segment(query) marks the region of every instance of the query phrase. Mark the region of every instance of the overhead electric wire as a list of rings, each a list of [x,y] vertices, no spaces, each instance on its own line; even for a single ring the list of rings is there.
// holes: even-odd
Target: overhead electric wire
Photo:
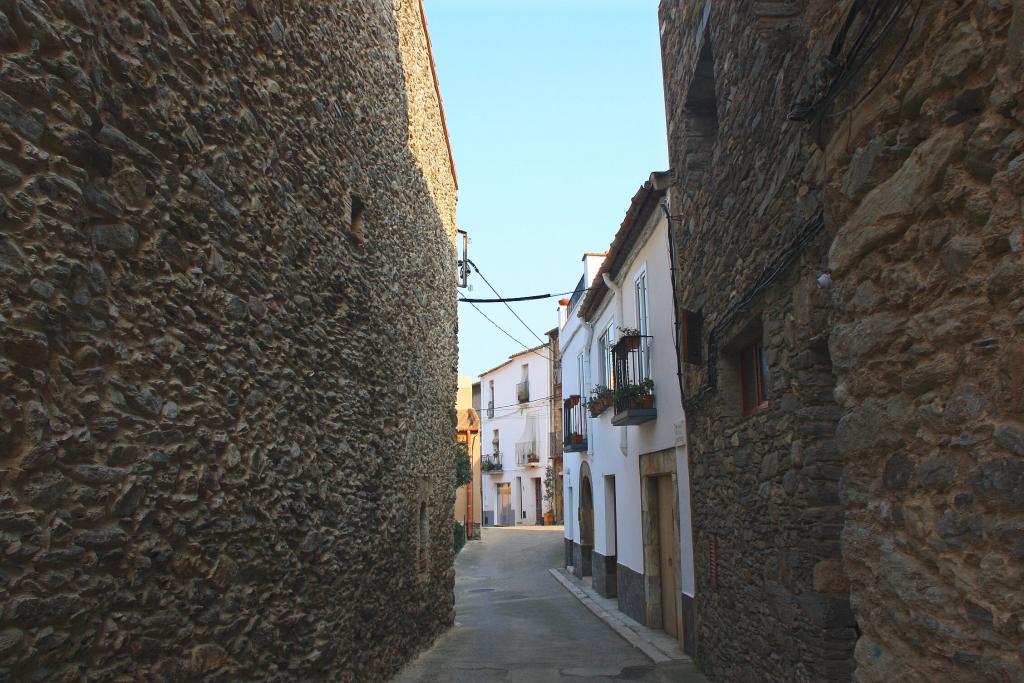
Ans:
[[[526,329],[543,345],[548,344],[540,336],[535,333],[532,329],[512,308],[507,301],[502,301],[507,308]],[[467,259],[468,263],[472,266],[495,295],[497,297],[501,298],[501,296],[494,287],[487,279],[478,266],[471,260]]]
[[[547,396],[542,398],[532,399],[526,402],[493,407],[485,406],[481,408],[480,412],[484,417],[480,418],[490,420],[515,414],[515,411],[510,410],[494,417],[486,417],[486,412],[491,411],[506,410],[512,408],[527,406],[527,407],[541,407],[539,406],[528,406],[531,403],[543,401],[548,401],[556,397],[553,396]]]
[[[507,331],[499,325],[479,308],[476,304],[460,296],[459,297],[459,301],[466,301],[472,305],[482,316],[496,328],[512,340],[528,351],[532,352],[540,356],[549,362],[553,362],[549,356],[541,353],[534,348],[528,346],[513,336]]]
[[[553,293],[514,297],[488,298],[462,298],[459,300],[469,303],[498,303],[537,300],[575,294],[576,290],[569,292]],[[589,291],[595,289],[595,286],[578,291]]]

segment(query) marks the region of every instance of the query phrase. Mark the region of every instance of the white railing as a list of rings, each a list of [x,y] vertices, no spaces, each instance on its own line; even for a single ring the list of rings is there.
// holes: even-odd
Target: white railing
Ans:
[[[520,442],[516,443],[516,459],[517,465],[523,465],[533,463],[535,464],[539,462],[539,455],[536,441],[528,441],[526,442]]]

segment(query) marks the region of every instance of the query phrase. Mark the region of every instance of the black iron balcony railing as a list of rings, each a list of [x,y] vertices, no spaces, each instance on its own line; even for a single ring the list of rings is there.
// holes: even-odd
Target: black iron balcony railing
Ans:
[[[516,461],[517,465],[538,465],[540,461],[536,441],[529,441],[525,442],[520,442],[516,444]]]
[[[570,314],[582,298],[586,291],[585,282],[585,275],[582,275],[569,301],[567,312]]]
[[[563,442],[564,450],[574,452],[587,450],[587,420],[584,403],[579,395],[571,395],[563,401]]]
[[[656,411],[654,407],[654,384],[650,376],[650,345],[651,337],[646,335],[633,334],[623,336],[612,348],[612,354],[615,389],[613,395],[614,415],[611,421],[613,425],[619,426],[640,424],[656,418]]]
[[[492,454],[486,454],[481,457],[481,471],[489,473],[500,473],[503,468],[500,453],[496,452]]]
[[[488,419],[494,419],[494,403],[493,399],[488,402],[486,413]]]
[[[519,403],[525,403],[530,401],[529,380],[518,383],[516,386],[517,399]]]

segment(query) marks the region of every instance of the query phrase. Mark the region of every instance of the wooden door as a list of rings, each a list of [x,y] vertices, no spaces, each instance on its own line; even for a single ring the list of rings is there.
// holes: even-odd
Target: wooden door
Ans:
[[[661,593],[662,617],[665,631],[674,637],[679,637],[677,604],[679,597],[677,559],[677,540],[673,512],[674,497],[671,476],[657,476],[659,563]]]
[[[540,478],[535,478],[534,480],[535,498],[535,502],[536,506],[535,513],[536,516],[535,521],[536,524],[542,524],[543,520],[543,506],[542,483]]]
[[[512,508],[511,491],[510,483],[497,483],[498,495],[499,525],[511,526],[515,524],[514,513]]]

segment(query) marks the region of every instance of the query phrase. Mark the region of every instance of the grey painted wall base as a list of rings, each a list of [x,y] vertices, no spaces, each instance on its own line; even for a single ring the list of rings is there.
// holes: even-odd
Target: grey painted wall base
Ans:
[[[592,564],[593,586],[596,591],[603,596],[609,598],[616,597],[617,591],[616,566],[617,568],[616,556],[605,556],[595,551],[592,554]]]
[[[695,598],[681,593],[682,620],[683,630],[683,640],[682,645],[684,653],[690,656],[696,656]]]
[[[574,543],[573,546],[574,555],[573,560],[573,573],[578,577],[592,576],[592,555],[593,547],[589,545],[583,545]]]
[[[484,510],[482,514],[483,514],[483,526],[494,526],[494,512],[492,511]]]
[[[572,566],[574,555],[573,547],[575,542],[568,538],[564,538],[564,565],[562,566],[568,567]]]
[[[644,575],[620,564],[616,566],[617,584],[617,592],[619,609],[628,616],[638,622],[646,625],[645,612],[645,602]]]

